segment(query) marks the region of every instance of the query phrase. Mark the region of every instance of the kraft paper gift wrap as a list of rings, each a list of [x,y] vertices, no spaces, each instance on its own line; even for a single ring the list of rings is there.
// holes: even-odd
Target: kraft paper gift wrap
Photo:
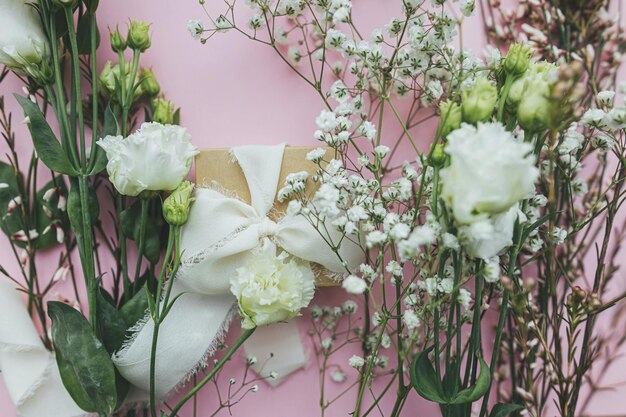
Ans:
[[[240,165],[233,163],[229,148],[220,148],[218,149],[204,149],[195,157],[195,173],[196,181],[199,186],[210,186],[214,182],[218,183],[220,187],[232,193],[246,203],[250,203],[251,199],[250,191],[243,171]],[[301,171],[307,171],[311,176],[316,174],[317,165],[313,162],[306,160],[306,154],[317,147],[286,146],[284,150],[283,159],[278,181],[278,188],[282,186],[288,174]],[[330,287],[341,286],[340,282],[329,274],[317,274],[315,284],[319,287]],[[275,199],[274,210],[267,216],[274,220],[287,210],[288,201],[279,202]],[[306,183],[305,193],[310,197],[319,186],[309,178]],[[330,148],[326,147],[328,158],[334,151]]]

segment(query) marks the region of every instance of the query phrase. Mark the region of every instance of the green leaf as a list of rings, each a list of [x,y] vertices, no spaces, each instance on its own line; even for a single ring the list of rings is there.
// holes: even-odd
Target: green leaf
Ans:
[[[57,139],[38,106],[27,98],[20,96],[16,94],[15,96],[27,116],[30,120],[29,127],[34,145],[38,156],[45,165],[53,171],[59,173],[67,175],[74,176],[78,174],[77,170],[70,162],[63,148]]]
[[[433,346],[417,355],[412,364],[410,370],[410,379],[412,387],[416,390],[419,395],[428,400],[441,404],[445,404],[447,403],[441,382],[437,376],[436,372],[432,365],[428,356],[428,355],[433,348]]]
[[[461,404],[472,403],[485,395],[488,390],[489,390],[491,382],[491,373],[488,365],[481,356],[479,359],[480,367],[480,372],[475,384],[459,392],[450,399],[446,404]]]
[[[153,216],[147,215],[147,222],[145,230],[143,255],[151,262],[156,263],[160,259],[161,249],[160,227]],[[141,201],[136,200],[132,205],[120,213],[120,223],[124,233],[128,238],[137,242],[140,236],[141,220]]]
[[[176,125],[180,125],[181,112],[181,108],[177,108],[173,116],[173,124]]]
[[[103,126],[103,130],[100,137],[102,138],[111,135],[116,135],[118,131],[118,126],[117,121],[109,105],[107,107],[104,114]],[[94,175],[99,173],[105,168],[108,161],[106,155],[105,151],[98,145],[94,145],[94,156],[95,161],[89,173],[90,175]]]
[[[432,351],[432,347],[420,353],[411,364],[410,373],[411,386],[416,390],[419,395],[428,400],[444,405],[457,405],[471,403],[482,397],[488,390],[490,386],[491,375],[489,367],[483,358],[479,358],[480,366],[480,373],[474,385],[460,391],[456,392],[460,385],[455,364],[449,371],[444,380],[444,384],[441,383],[429,358],[428,354]]]
[[[107,299],[100,291],[97,295],[98,299],[96,304],[97,308],[97,321],[99,328],[99,333],[107,351],[111,355],[121,347],[125,339],[127,326],[126,323],[121,314]]]
[[[112,414],[115,409],[117,401],[116,380],[115,368],[103,344],[95,337],[88,322],[82,314],[73,308],[61,302],[48,302],[48,313],[52,321],[52,336],[54,343],[57,363],[63,383],[69,394],[80,408],[86,411],[107,415]]]
[[[77,32],[77,41],[78,53],[82,55],[87,55],[91,54],[91,29],[92,21],[91,16],[88,12],[79,17],[78,21]],[[96,23],[96,49],[100,43],[100,33]]]
[[[523,405],[508,403],[497,403],[492,409],[488,417],[506,417],[513,413],[522,411],[525,409]]]
[[[147,292],[143,286],[132,298],[121,307],[120,313],[126,324],[127,328],[129,328],[136,324],[137,322],[145,317],[148,311],[148,301]]]

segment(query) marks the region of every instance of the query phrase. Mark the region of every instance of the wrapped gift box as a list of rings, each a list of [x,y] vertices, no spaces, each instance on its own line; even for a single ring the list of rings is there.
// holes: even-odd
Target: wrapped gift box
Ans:
[[[195,164],[196,183],[201,186],[207,186],[215,182],[247,203],[250,203],[250,194],[245,176],[239,164],[233,162],[227,148],[202,150],[196,157]],[[317,148],[311,147],[286,147],[284,152],[282,165],[277,189],[282,188],[287,175],[294,172],[306,171],[311,175],[316,175],[317,164],[305,159],[307,152]],[[274,206],[275,210],[268,216],[274,220],[287,210],[288,201],[281,202],[275,201]],[[339,285],[336,281],[327,276],[318,276],[317,287],[326,287]],[[309,178],[306,185],[305,192],[312,196],[318,185]],[[327,152],[331,153],[332,149],[328,147]]]

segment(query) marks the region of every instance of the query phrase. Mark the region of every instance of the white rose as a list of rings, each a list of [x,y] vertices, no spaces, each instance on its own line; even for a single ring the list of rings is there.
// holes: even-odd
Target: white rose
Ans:
[[[314,277],[311,269],[284,252],[277,256],[273,253],[275,249],[272,245],[268,245],[269,250],[261,250],[254,254],[246,265],[237,269],[236,277],[231,281],[231,292],[237,297],[240,313],[243,319],[241,328],[248,329],[260,326],[288,320],[298,315],[301,309],[307,307],[313,297],[315,288]]]
[[[450,206],[456,220],[461,223],[469,223],[486,218],[485,215],[491,215],[505,212],[522,199],[528,196],[533,190],[539,171],[536,166],[531,144],[517,141],[500,123],[479,123],[477,127],[466,124],[449,134],[445,152],[450,155],[450,165],[441,170],[442,197]]]
[[[107,168],[110,180],[121,194],[135,197],[145,190],[158,191],[170,191],[176,189],[189,172],[193,158],[199,151],[190,143],[191,137],[183,127],[172,125],[162,125],[158,123],[143,123],[140,129],[126,138],[119,136],[107,136],[96,143],[105,150],[108,159]]]
[[[47,39],[44,33],[39,15],[32,4],[37,2],[19,0],[0,0],[0,63],[21,74],[36,75],[31,73],[33,68],[40,69],[42,64],[47,58]]]

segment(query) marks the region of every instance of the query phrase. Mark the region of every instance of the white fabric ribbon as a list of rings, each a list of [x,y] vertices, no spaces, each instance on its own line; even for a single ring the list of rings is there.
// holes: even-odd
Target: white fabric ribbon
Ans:
[[[4,381],[10,397],[15,405],[17,415],[21,417],[69,417],[80,416],[85,414],[72,399],[62,383],[54,354],[45,348],[18,291],[7,280],[0,280],[0,367]]]
[[[215,350],[227,329],[231,310],[236,300],[230,291],[230,283],[238,268],[246,264],[255,249],[269,241],[277,247],[302,260],[318,264],[334,273],[341,274],[359,265],[363,256],[360,247],[345,239],[339,249],[340,259],[314,227],[302,216],[285,216],[275,223],[267,217],[274,204],[285,144],[275,146],[251,146],[232,148],[232,155],[243,170],[251,196],[251,205],[212,189],[197,189],[188,222],[182,232],[182,266],[173,286],[172,297],[184,293],[176,302],[160,328],[156,352],[156,389],[158,397],[162,398],[196,371]],[[276,359],[274,363],[283,365],[283,369],[270,369],[285,374],[304,365],[304,354],[297,338],[297,327],[278,323],[269,329],[259,328],[246,348],[249,354],[255,345],[262,344],[260,352],[272,351]],[[119,372],[136,387],[147,391],[149,387],[150,355],[154,323],[149,319],[119,353],[113,357]],[[341,236],[329,228],[332,240],[337,244]],[[276,336],[280,326],[287,334],[285,339]]]

